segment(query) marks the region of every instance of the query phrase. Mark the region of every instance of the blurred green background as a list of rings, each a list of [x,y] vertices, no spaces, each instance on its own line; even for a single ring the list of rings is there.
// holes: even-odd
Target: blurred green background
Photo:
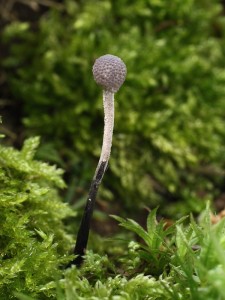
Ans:
[[[220,0],[141,0],[137,1],[127,0],[88,0],[80,1],[68,0],[60,1],[46,0],[13,1],[7,0],[0,3],[1,21],[1,41],[0,106],[3,123],[0,130],[6,135],[4,142],[19,148],[26,136],[41,136],[41,144],[37,157],[65,169],[65,179],[68,187],[61,196],[76,209],[81,209],[84,204],[92,177],[96,167],[101,149],[103,125],[102,90],[97,86],[92,77],[92,66],[96,58],[107,53],[120,56],[126,64],[128,72],[126,81],[115,97],[115,125],[113,145],[109,166],[98,195],[97,206],[100,219],[105,217],[100,212],[115,213],[132,217],[141,214],[144,207],[152,208],[159,205],[161,214],[168,217],[178,217],[191,211],[198,214],[205,206],[206,200],[210,200],[217,210],[223,209],[225,202],[224,170],[225,162],[225,28],[224,8]]]

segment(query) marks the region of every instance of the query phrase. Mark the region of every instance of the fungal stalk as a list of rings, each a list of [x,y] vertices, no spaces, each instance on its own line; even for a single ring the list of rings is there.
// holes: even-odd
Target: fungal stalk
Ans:
[[[107,167],[110,155],[112,143],[114,120],[114,93],[116,93],[124,82],[126,75],[126,67],[123,61],[119,57],[108,54],[97,58],[92,69],[94,78],[97,84],[103,87],[103,96],[104,118],[104,129],[103,140],[100,158],[93,178],[91,184],[86,204],[80,226],[78,232],[74,253],[76,257],[71,263],[70,265],[75,265],[79,266],[82,264],[87,245],[90,227],[91,220],[95,204],[97,192]]]

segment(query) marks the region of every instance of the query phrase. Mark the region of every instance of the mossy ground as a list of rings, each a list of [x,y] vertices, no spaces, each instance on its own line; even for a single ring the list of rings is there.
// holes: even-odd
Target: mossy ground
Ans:
[[[1,132],[5,134],[0,146],[0,299],[41,299],[94,299],[130,300],[143,299],[170,299],[219,300],[225,299],[225,263],[224,214],[213,214],[224,209],[225,123],[224,119],[225,99],[225,29],[224,8],[219,0],[130,1],[126,0],[82,1],[32,1],[28,3],[17,1],[11,7],[9,0],[0,2],[1,26],[0,79],[1,91],[0,104],[2,121]],[[125,61],[128,71],[127,79],[122,89],[116,96],[116,118],[112,154],[109,167],[99,193],[85,262],[80,269],[74,267],[66,269],[67,264],[74,258],[71,254],[90,182],[95,169],[100,151],[103,124],[101,90],[94,83],[91,72],[92,64],[97,57],[107,53],[118,55]]]

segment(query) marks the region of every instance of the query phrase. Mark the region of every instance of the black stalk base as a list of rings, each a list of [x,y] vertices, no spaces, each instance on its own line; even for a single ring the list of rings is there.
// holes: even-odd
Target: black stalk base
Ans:
[[[76,257],[73,261],[71,261],[67,267],[71,267],[73,265],[80,267],[84,259],[85,251],[86,251],[89,234],[90,226],[96,199],[96,197],[98,190],[99,186],[104,175],[107,163],[108,162],[104,161],[99,164],[99,165],[98,169],[92,181],[88,196],[88,197],[83,215],[80,226],[78,231],[76,243],[74,250],[74,255],[75,253]]]

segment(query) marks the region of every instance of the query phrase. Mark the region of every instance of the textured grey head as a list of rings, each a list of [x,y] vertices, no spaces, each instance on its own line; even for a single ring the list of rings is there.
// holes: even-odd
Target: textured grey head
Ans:
[[[102,56],[97,59],[96,60],[93,66],[93,73],[95,81],[107,91],[113,92],[113,93],[117,92],[123,83],[124,83],[127,71],[126,66],[122,60],[118,57],[113,55],[107,54],[103,56]]]

